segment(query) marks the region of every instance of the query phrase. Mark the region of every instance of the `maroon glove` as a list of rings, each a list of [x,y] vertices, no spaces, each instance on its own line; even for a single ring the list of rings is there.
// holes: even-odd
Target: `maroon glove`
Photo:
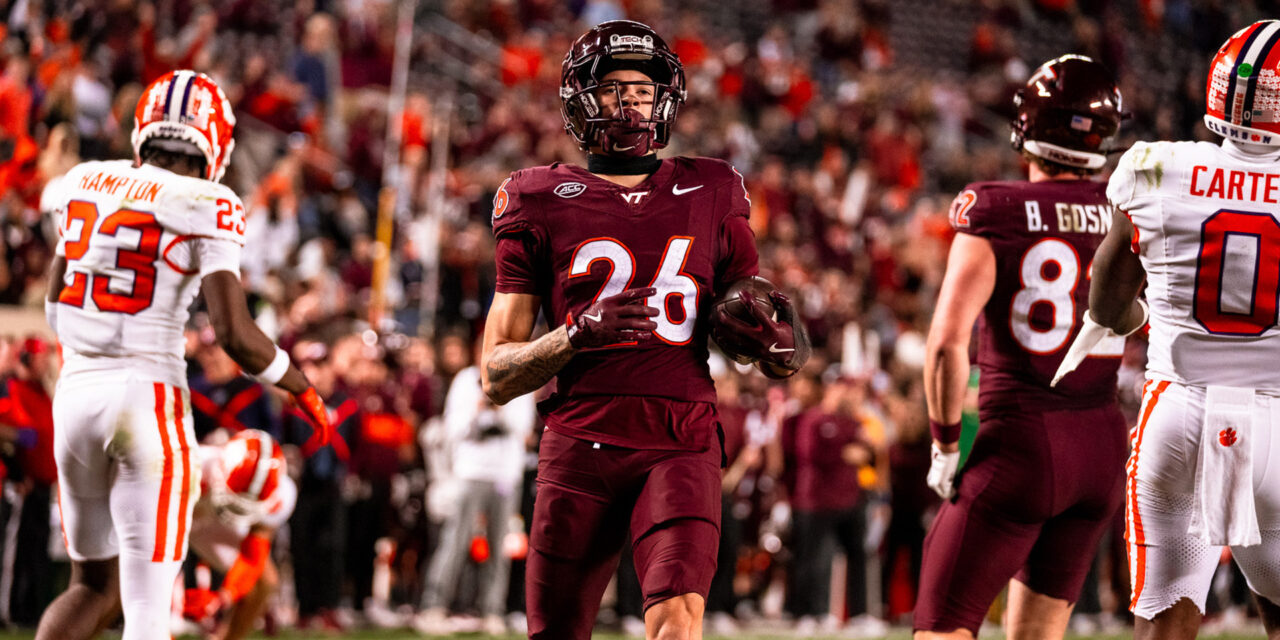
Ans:
[[[660,314],[657,308],[644,305],[644,299],[656,295],[656,287],[629,289],[615,295],[598,300],[568,323],[568,338],[571,345],[578,349],[609,346],[625,343],[646,341],[652,337],[652,331],[657,328],[657,323],[650,319]]]
[[[739,297],[750,312],[754,322],[748,322],[728,314],[723,314],[716,319],[724,332],[731,334],[733,343],[748,357],[790,372],[798,371],[810,357],[811,348],[803,323],[797,321],[794,308],[788,296],[776,291],[768,295],[777,317],[776,321],[757,306],[755,296],[747,291],[740,291]]]

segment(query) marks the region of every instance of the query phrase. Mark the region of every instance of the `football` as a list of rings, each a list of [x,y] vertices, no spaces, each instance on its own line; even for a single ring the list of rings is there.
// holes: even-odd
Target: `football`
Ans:
[[[711,337],[725,354],[741,364],[751,364],[756,358],[743,355],[749,345],[743,344],[741,339],[724,324],[724,318],[730,317],[752,326],[757,324],[755,316],[739,294],[744,291],[750,293],[754,299],[755,305],[763,314],[776,321],[777,315],[769,296],[777,290],[776,286],[766,279],[756,276],[735,281],[714,303],[711,314]]]

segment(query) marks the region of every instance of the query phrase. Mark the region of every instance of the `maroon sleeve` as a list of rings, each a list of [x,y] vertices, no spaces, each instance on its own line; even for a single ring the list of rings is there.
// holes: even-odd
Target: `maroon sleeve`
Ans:
[[[949,212],[949,221],[954,230],[958,232],[983,237],[989,236],[989,231],[985,226],[984,205],[981,186],[971,184],[958,194],[951,204]]]
[[[529,234],[517,235],[507,235],[498,238],[495,251],[496,269],[496,291],[500,293],[510,293],[540,295],[541,291],[537,276],[536,262],[537,250],[533,237]]]
[[[752,231],[745,217],[733,216],[724,221],[721,227],[718,242],[718,251],[719,259],[716,271],[717,276],[716,295],[731,283],[744,278],[758,274],[758,256]]]
[[[525,202],[520,191],[520,179],[524,172],[518,171],[502,182],[495,193],[493,201],[493,209],[491,220],[495,237],[500,238],[530,232],[538,233],[538,229],[535,220],[535,210]]]
[[[495,249],[496,277],[495,290],[500,293],[541,294],[538,268],[545,237],[537,221],[536,208],[521,196],[521,178],[527,176],[525,171],[517,171],[499,186],[494,196],[492,220],[494,234],[497,240]]]
[[[758,256],[755,244],[754,233],[749,225],[750,203],[742,177],[734,170],[735,179],[730,180],[724,188],[729,199],[729,211],[722,220],[717,241],[716,296],[732,282],[758,274]]]

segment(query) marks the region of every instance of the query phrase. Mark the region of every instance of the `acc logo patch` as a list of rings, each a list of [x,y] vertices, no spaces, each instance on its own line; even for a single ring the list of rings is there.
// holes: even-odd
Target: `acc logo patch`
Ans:
[[[564,198],[572,198],[580,195],[587,189],[584,184],[577,182],[565,182],[557,186],[554,190],[555,195]]]

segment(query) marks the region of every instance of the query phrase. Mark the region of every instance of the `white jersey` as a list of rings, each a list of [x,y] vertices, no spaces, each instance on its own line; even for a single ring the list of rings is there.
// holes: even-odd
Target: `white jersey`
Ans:
[[[219,515],[207,487],[202,487],[201,496],[194,509],[190,535],[190,544],[195,553],[216,569],[225,572],[235,561],[242,542],[254,526],[262,526],[275,530],[285,525],[296,507],[298,491],[297,486],[289,476],[282,474],[277,487],[267,500],[260,514],[250,519],[224,518]],[[218,476],[215,467],[222,450],[221,446],[200,445],[197,451],[197,457],[202,470],[202,478],[205,483],[215,481]]]
[[[1111,178],[1107,194],[1112,203],[1129,214],[1136,231],[1136,246],[1146,273],[1151,326],[1148,369],[1150,376],[1196,386],[1219,385],[1251,388],[1280,394],[1280,378],[1274,374],[1280,361],[1280,331],[1277,327],[1277,304],[1280,293],[1280,151],[1265,156],[1249,155],[1227,141],[1221,146],[1206,142],[1137,143],[1125,153]]]
[[[52,202],[42,202],[42,209],[53,210],[61,237],[56,252],[68,261],[54,329],[64,349],[63,377],[84,372],[128,369],[150,379],[186,387],[183,330],[203,276],[224,269],[238,275],[244,228],[244,207],[232,189],[212,181],[182,176],[148,164],[135,168],[129,160],[78,164],[60,180],[59,187],[45,194]]]

